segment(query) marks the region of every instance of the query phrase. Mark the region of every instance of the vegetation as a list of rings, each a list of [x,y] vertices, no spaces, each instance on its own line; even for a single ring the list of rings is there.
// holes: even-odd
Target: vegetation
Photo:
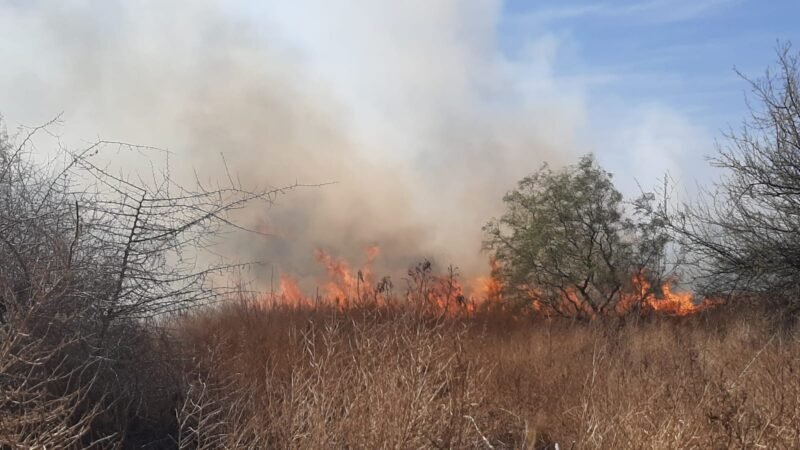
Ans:
[[[800,390],[794,374],[800,369],[800,342],[795,334],[771,334],[769,313],[757,308],[715,309],[687,319],[659,318],[638,323],[611,321],[577,322],[558,318],[525,320],[490,315],[447,321],[427,320],[413,311],[363,308],[340,313],[333,309],[267,310],[251,304],[238,304],[195,315],[180,328],[184,341],[191,343],[204,375],[193,383],[197,400],[191,406],[209,420],[196,434],[218,440],[204,448],[226,447],[263,448],[510,448],[538,449],[571,448],[795,448],[800,442]]]
[[[704,200],[670,212],[650,194],[627,204],[591,155],[558,172],[545,167],[525,179],[505,197],[507,213],[488,224],[486,246],[497,259],[501,302],[536,299],[546,314],[523,314],[508,308],[471,308],[453,267],[442,277],[426,261],[410,270],[405,301],[393,292],[389,279],[365,287],[367,276],[358,272],[355,301],[270,304],[239,290],[211,288],[212,282],[232,267],[195,265],[201,253],[231,222],[231,213],[251,201],[269,202],[283,190],[247,190],[235,184],[187,189],[174,183],[166,169],[146,183],[111,174],[94,161],[102,147],[143,148],[102,141],[79,152],[63,151],[67,164],[33,164],[30,154],[33,139],[47,127],[0,135],[0,448],[556,448],[794,448],[800,446],[799,340],[796,324],[781,319],[797,312],[798,208],[800,201],[800,116],[797,60],[786,47],[779,54],[779,73],[751,83],[763,106],[714,160],[728,174]],[[640,303],[664,284],[668,239],[679,245],[701,290],[731,297],[725,306],[684,317],[657,315],[634,309],[637,320],[609,313],[632,297]]]
[[[547,165],[519,182],[518,187],[503,197],[508,210],[503,216],[488,223],[484,228],[487,237],[484,244],[499,264],[499,272],[509,297],[527,302],[532,297],[558,315],[590,318],[615,312],[636,277],[656,277],[662,274],[656,264],[666,245],[666,234],[651,234],[656,219],[652,216],[651,197],[644,196],[636,205],[636,211],[650,221],[637,224],[625,214],[622,194],[613,186],[611,174],[601,169],[592,155],[586,155],[576,165],[554,172]]]
[[[723,178],[697,202],[686,206],[667,217],[670,227],[688,255],[700,290],[739,297],[756,297],[774,302],[790,316],[795,316],[800,310],[798,302],[800,258],[800,69],[797,56],[787,44],[778,49],[778,65],[759,79],[747,80],[755,97],[750,118],[743,123],[741,130],[731,132],[711,163],[724,170]]]
[[[170,411],[170,397],[176,394],[173,368],[168,365],[172,344],[157,323],[166,313],[213,300],[226,292],[208,289],[211,276],[227,267],[214,265],[197,270],[191,258],[214,239],[230,213],[248,201],[269,200],[280,191],[246,192],[235,185],[190,191],[179,187],[165,173],[153,173],[154,182],[146,186],[111,174],[92,162],[102,147],[118,146],[141,150],[117,143],[99,142],[78,153],[63,149],[67,164],[32,164],[30,149],[36,134],[46,131],[46,126],[28,130],[15,139],[0,133],[0,368],[0,442],[36,447],[110,445],[121,441],[133,445],[150,443],[154,434],[166,436],[176,421]]]

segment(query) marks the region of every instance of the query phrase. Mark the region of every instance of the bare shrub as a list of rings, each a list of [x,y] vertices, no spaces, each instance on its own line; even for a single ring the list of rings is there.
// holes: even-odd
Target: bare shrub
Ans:
[[[62,366],[63,350],[76,343],[66,340],[55,346],[50,345],[22,330],[3,327],[0,331],[0,416],[0,445],[22,448],[48,448],[78,446],[89,430],[93,420],[102,412],[97,405],[84,412],[83,401],[96,378],[96,372],[93,367],[70,369]],[[76,383],[78,388],[69,388]]]
[[[771,302],[776,309],[793,316],[800,310],[797,300],[800,289],[797,275],[800,264],[798,232],[800,225],[800,68],[797,53],[787,43],[777,48],[777,63],[760,78],[750,79],[743,77],[749,85],[753,102],[748,104],[751,113],[739,130],[730,130],[711,163],[724,171],[721,180],[701,198],[667,218],[694,266],[699,288],[708,293],[728,295],[738,299],[754,299]]]
[[[62,148],[59,158],[34,164],[33,145],[39,135],[46,134],[56,121],[41,127],[22,130],[16,138],[0,133],[0,319],[3,335],[0,366],[4,367],[2,388],[9,396],[0,408],[10,443],[24,434],[26,443],[54,439],[77,445],[166,445],[175,430],[174,402],[180,395],[180,375],[173,361],[180,356],[158,324],[165,314],[214,301],[230,290],[211,286],[214,275],[232,268],[227,264],[203,265],[197,261],[202,251],[213,243],[224,227],[235,226],[229,215],[250,201],[270,202],[282,189],[247,191],[229,178],[225,186],[184,188],[171,179],[168,166],[151,174],[149,182],[116,175],[96,162],[97,154],[108,147],[134,152],[158,151],[103,140],[77,152]]]

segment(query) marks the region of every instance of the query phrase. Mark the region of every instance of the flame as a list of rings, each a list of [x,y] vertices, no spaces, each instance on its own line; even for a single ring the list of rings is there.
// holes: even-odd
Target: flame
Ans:
[[[700,311],[702,306],[695,303],[693,299],[693,295],[689,292],[677,293],[672,292],[669,282],[664,284],[661,288],[663,297],[660,299],[653,297],[648,297],[645,303],[647,307],[651,308],[655,311],[680,316],[686,316]]]
[[[497,303],[502,301],[503,295],[504,284],[500,274],[501,267],[496,258],[491,257],[489,262],[490,264],[490,274],[487,276],[479,276],[473,279],[472,285],[472,290],[478,297],[483,299],[487,302]]]
[[[651,312],[682,317],[694,314],[721,303],[709,298],[705,298],[699,303],[695,301],[694,296],[691,292],[673,292],[673,286],[677,280],[673,278],[665,280],[657,290],[652,290],[650,284],[645,278],[643,274],[637,274],[632,281],[633,289],[628,293],[623,295],[621,300],[618,304],[617,310],[621,313],[626,313],[632,310],[637,304],[641,305],[642,313]]]
[[[330,255],[322,250],[315,250],[315,259],[324,266],[328,277],[328,281],[324,283],[323,288],[324,296],[339,302],[344,301],[355,295],[354,288],[357,282],[355,278],[352,274],[348,264],[343,260],[334,258]]]
[[[460,308],[469,306],[472,303],[467,301],[467,298],[464,294],[464,289],[460,282],[452,274],[448,276],[434,276],[432,286],[428,294],[433,305],[436,311],[440,311],[444,314],[450,314],[458,312]]]
[[[450,267],[446,274],[435,273],[431,263],[425,261],[409,271],[409,281],[405,299],[411,305],[421,306],[438,315],[448,316],[461,315],[472,315],[479,310],[506,310],[509,305],[504,300],[504,284],[501,265],[495,258],[489,260],[490,270],[489,275],[469,278],[462,284],[457,269]],[[277,300],[283,304],[299,307],[308,307],[322,304],[344,309],[369,302],[379,306],[386,306],[393,296],[391,292],[391,283],[387,276],[376,285],[371,267],[381,252],[377,244],[365,248],[366,261],[355,271],[345,259],[335,257],[321,249],[315,250],[315,260],[325,268],[325,278],[318,280],[319,289],[314,297],[306,296],[301,289],[297,280],[288,274],[280,273],[280,291]],[[614,309],[609,313],[623,315],[636,311],[642,314],[654,313],[681,317],[691,315],[722,302],[706,299],[698,303],[691,292],[677,292],[673,289],[676,279],[667,280],[654,290],[644,273],[637,273],[620,293]],[[554,304],[544,301],[541,293],[530,287],[527,292],[528,308],[523,308],[522,313],[549,316],[557,314],[577,315],[593,319],[599,314],[582,299],[577,290],[568,288],[563,291],[561,301]]]
[[[307,298],[303,294],[296,279],[287,274],[281,273],[279,283],[281,300],[286,303],[296,306],[301,306],[302,304],[307,303]]]
[[[366,263],[354,273],[349,264],[343,259],[334,257],[320,248],[315,251],[315,260],[325,268],[326,278],[318,281],[321,288],[317,292],[316,296],[312,297],[304,294],[297,279],[286,273],[280,273],[280,290],[277,296],[273,296],[272,301],[291,306],[300,307],[324,304],[342,309],[348,307],[353,301],[361,301],[368,298],[379,299],[373,285],[371,266],[380,251],[378,246],[370,246],[365,249],[366,257]]]
[[[651,289],[651,284],[641,272],[632,277],[631,283],[620,294],[613,313],[623,315],[638,309],[641,314],[653,313],[684,317],[723,303],[715,299],[705,298],[698,303],[691,292],[676,292],[673,287],[677,280],[673,278],[666,280],[656,289]],[[534,289],[529,288],[526,295],[529,300],[529,310],[535,314],[550,316],[560,311],[569,315],[579,313],[593,320],[599,314],[579,297],[576,289],[566,288],[559,304],[553,305],[542,301],[541,294]],[[495,259],[490,259],[491,272],[489,276],[477,277],[472,284],[474,290],[478,295],[480,305],[485,307],[503,304],[503,282],[500,276],[501,266]]]

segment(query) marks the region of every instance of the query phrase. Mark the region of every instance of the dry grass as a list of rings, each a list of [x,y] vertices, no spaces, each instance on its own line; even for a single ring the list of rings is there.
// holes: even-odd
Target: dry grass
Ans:
[[[622,327],[546,325],[538,329],[518,329],[505,336],[496,336],[484,341],[480,357],[495,364],[485,397],[492,400],[484,406],[494,439],[515,448],[559,443],[564,448],[792,448],[800,445],[800,387],[795,380],[800,364],[800,347],[796,338],[769,333],[766,323],[753,323],[743,317],[718,327],[702,326],[699,320],[684,323],[665,320]]]
[[[525,322],[486,317],[472,320],[430,320],[415,312],[358,310],[343,314],[330,311],[266,310],[239,304],[181,319],[177,333],[193,352],[196,365],[187,370],[187,396],[178,412],[183,447],[343,448],[554,448],[557,442],[561,449],[580,448],[795,448],[800,446],[800,401],[800,343],[794,331],[774,331],[765,314],[747,310],[716,311],[686,320],[663,318],[624,323]]]
[[[213,421],[214,432],[223,435],[214,445],[274,448],[356,448],[462,447],[472,442],[474,433],[469,417],[478,413],[483,400],[479,395],[488,371],[475,366],[463,347],[467,332],[452,324],[427,322],[410,315],[383,317],[367,314],[332,317],[310,313],[306,315],[288,311],[269,312],[239,307],[196,318],[182,330],[198,351],[202,376],[192,381],[193,388],[216,391],[206,401],[211,404],[208,411],[220,411],[221,418]],[[202,430],[188,441],[204,439]],[[190,408],[203,408],[200,400]],[[242,436],[249,436],[248,442],[241,442]]]
[[[496,312],[469,318],[444,318],[411,309],[362,307],[344,313],[330,309],[260,308],[244,302],[191,313],[168,323],[172,331],[149,343],[126,341],[140,356],[137,366],[117,366],[90,372],[89,390],[70,388],[79,372],[60,361],[77,352],[69,341],[48,345],[19,333],[0,343],[0,408],[0,442],[15,448],[47,447],[96,448],[534,448],[538,449],[631,448],[800,448],[800,335],[791,327],[776,328],[765,310],[724,307],[687,318],[658,317],[590,322],[511,318]],[[162,361],[156,370],[142,362],[150,359]],[[112,407],[132,397],[139,400]]]

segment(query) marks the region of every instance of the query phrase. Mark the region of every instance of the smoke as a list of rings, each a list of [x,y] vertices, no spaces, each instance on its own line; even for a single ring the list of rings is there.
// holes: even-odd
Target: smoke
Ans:
[[[500,45],[501,2],[485,0],[327,2],[320,0],[285,2],[279,6],[245,2],[226,3],[223,7],[204,1],[127,1],[0,2],[0,26],[10,38],[0,43],[0,56],[6,69],[0,73],[0,107],[8,121],[35,124],[64,110],[66,141],[74,145],[99,137],[170,148],[175,172],[187,177],[195,171],[205,179],[224,178],[222,153],[230,171],[246,186],[330,183],[320,187],[299,189],[283,197],[271,209],[250,208],[242,218],[246,225],[275,235],[271,238],[237,233],[223,251],[228,258],[262,261],[303,278],[317,273],[312,250],[320,248],[358,263],[366,259],[362,248],[373,243],[381,246],[376,272],[398,273],[425,256],[443,265],[454,264],[466,275],[485,272],[488,266],[480,250],[482,224],[501,211],[501,196],[522,176],[546,161],[556,163],[574,151],[576,130],[583,124],[583,96],[579,88],[553,76],[552,67],[558,49],[557,40],[547,36],[529,43],[511,59]],[[124,160],[121,165],[138,165],[142,161]]]

